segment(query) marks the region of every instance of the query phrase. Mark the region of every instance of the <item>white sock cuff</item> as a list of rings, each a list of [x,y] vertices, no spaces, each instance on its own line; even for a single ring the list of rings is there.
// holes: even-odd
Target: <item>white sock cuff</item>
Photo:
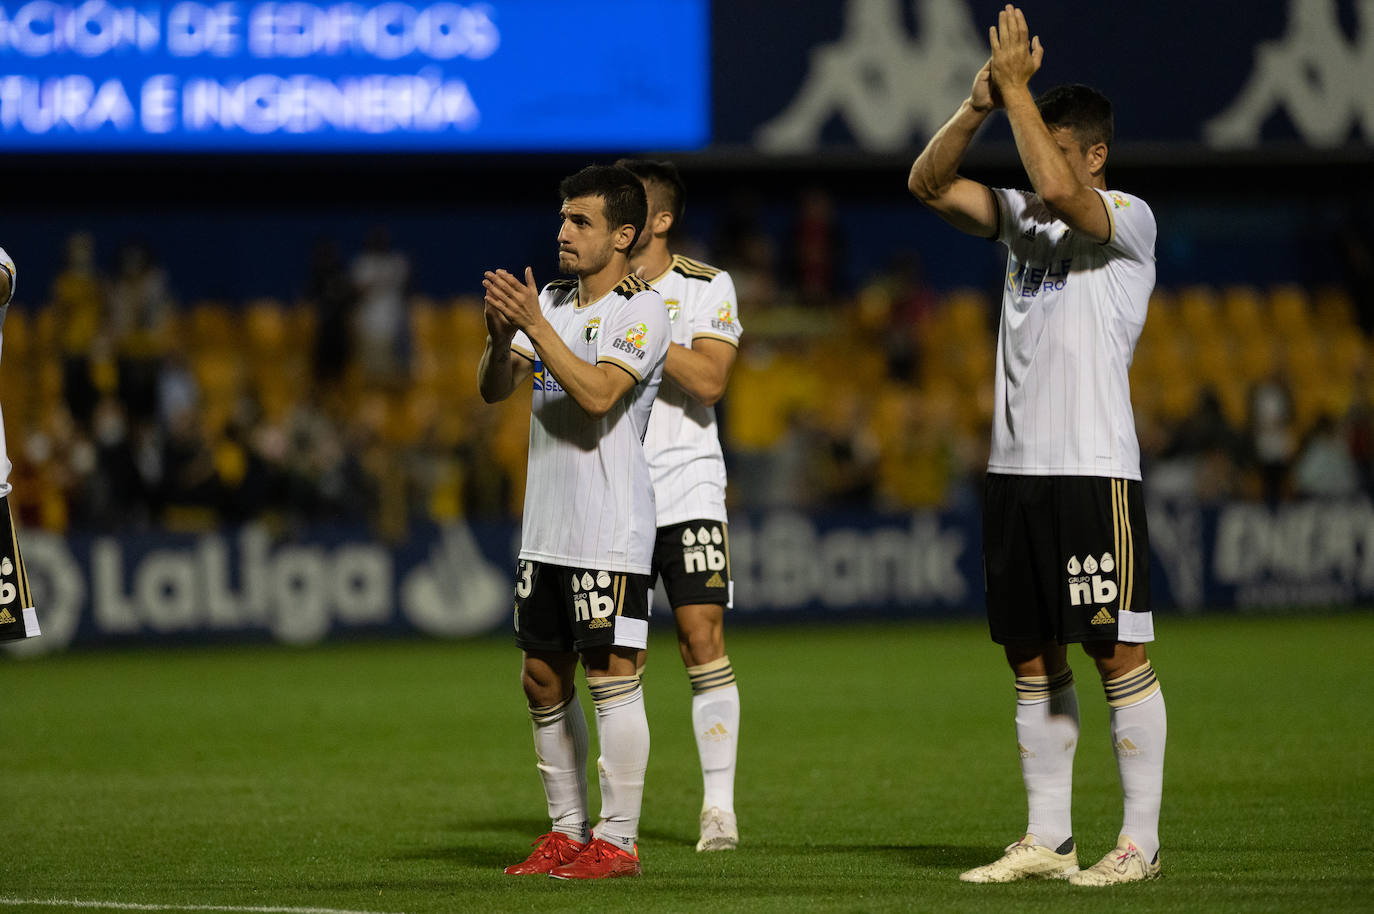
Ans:
[[[606,709],[633,700],[641,695],[642,689],[641,678],[637,675],[621,676],[587,677],[588,686],[594,702],[598,708]]]
[[[551,724],[561,719],[569,707],[576,703],[577,696],[575,690],[569,697],[556,705],[535,707],[531,705],[528,709],[533,722],[540,725]]]
[[[1028,676],[1016,677],[1014,682],[1018,704],[1033,704],[1048,701],[1054,695],[1064,690],[1073,688],[1074,680],[1071,668],[1066,667],[1062,670],[1047,676]]]

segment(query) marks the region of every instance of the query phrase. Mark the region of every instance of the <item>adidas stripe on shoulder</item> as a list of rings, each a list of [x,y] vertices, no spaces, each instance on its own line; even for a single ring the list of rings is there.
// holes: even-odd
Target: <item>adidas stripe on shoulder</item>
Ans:
[[[722,272],[720,269],[681,255],[674,255],[672,259],[672,270],[688,278],[709,281]]]
[[[636,275],[632,274],[625,277],[612,290],[626,299],[631,299],[636,295],[646,291],[650,291],[652,287],[647,281]]]

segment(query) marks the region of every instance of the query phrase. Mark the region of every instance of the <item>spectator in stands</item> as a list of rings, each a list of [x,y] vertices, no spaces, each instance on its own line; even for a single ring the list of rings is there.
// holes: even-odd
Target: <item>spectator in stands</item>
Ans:
[[[1252,387],[1249,398],[1247,424],[1248,442],[1260,473],[1262,498],[1272,505],[1287,495],[1287,477],[1296,449],[1295,407],[1291,392],[1281,372],[1277,369]]]
[[[792,229],[789,270],[796,283],[796,292],[800,303],[807,306],[821,307],[833,304],[842,286],[841,270],[843,261],[842,238],[835,214],[834,204],[829,194],[816,186],[805,191],[800,200],[797,217]]]
[[[94,238],[89,232],[77,232],[67,239],[66,258],[61,271],[52,284],[50,304],[55,316],[63,365],[63,386],[66,402],[75,420],[82,425],[89,423],[99,395],[95,375],[95,351],[108,345],[100,338],[106,322],[106,282],[96,267]]]
[[[373,383],[389,384],[401,380],[401,370],[406,360],[407,330],[406,300],[411,276],[410,259],[393,247],[389,228],[377,225],[369,232],[363,250],[353,261],[350,274],[358,293],[354,322],[355,341],[365,379]]]
[[[312,254],[310,272],[304,294],[307,305],[315,310],[317,327],[313,350],[312,370],[316,384],[331,385],[341,381],[354,352],[352,335],[358,298],[358,291],[335,242],[324,238],[316,244]]]
[[[1349,498],[1359,493],[1361,484],[1359,472],[1351,453],[1346,439],[1336,420],[1325,413],[1317,420],[1303,445],[1293,469],[1293,489],[1297,495],[1318,498]]]
[[[131,239],[121,247],[118,258],[118,271],[109,293],[109,329],[118,357],[118,390],[132,418],[139,420],[153,417],[157,406],[157,388],[160,360],[170,346],[174,305],[166,272],[156,261],[149,247],[141,241]]]

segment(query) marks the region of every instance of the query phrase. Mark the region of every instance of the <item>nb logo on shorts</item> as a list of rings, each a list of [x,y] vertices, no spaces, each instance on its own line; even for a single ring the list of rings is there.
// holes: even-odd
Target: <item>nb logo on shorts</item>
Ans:
[[[709,529],[705,525],[694,532],[689,528],[682,533],[684,571],[688,573],[719,572],[726,568],[726,555],[723,549],[715,548],[723,543],[723,536],[719,526],[714,526]]]
[[[577,576],[573,574],[573,608],[577,621],[588,622],[591,628],[609,627],[611,623],[607,620],[615,612],[615,599],[592,588],[604,577],[606,587],[610,582],[610,576],[604,571],[599,573],[598,579],[595,583],[590,573],[584,573],[580,581]]]
[[[1115,561],[1110,553],[1104,553],[1100,561],[1090,554],[1080,563],[1077,556],[1072,556],[1067,565],[1069,594],[1072,607],[1085,604],[1098,605],[1109,604],[1117,599],[1118,589],[1116,582],[1107,576],[1116,569]]]

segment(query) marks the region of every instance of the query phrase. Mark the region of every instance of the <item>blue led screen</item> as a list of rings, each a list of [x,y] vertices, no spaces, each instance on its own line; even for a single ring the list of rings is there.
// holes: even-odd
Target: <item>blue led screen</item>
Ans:
[[[476,3],[399,0],[377,3],[90,0],[9,0],[0,6],[0,139],[9,151],[265,151],[416,152],[696,149],[710,141],[709,0],[655,0],[651,3],[604,0],[492,0]]]

